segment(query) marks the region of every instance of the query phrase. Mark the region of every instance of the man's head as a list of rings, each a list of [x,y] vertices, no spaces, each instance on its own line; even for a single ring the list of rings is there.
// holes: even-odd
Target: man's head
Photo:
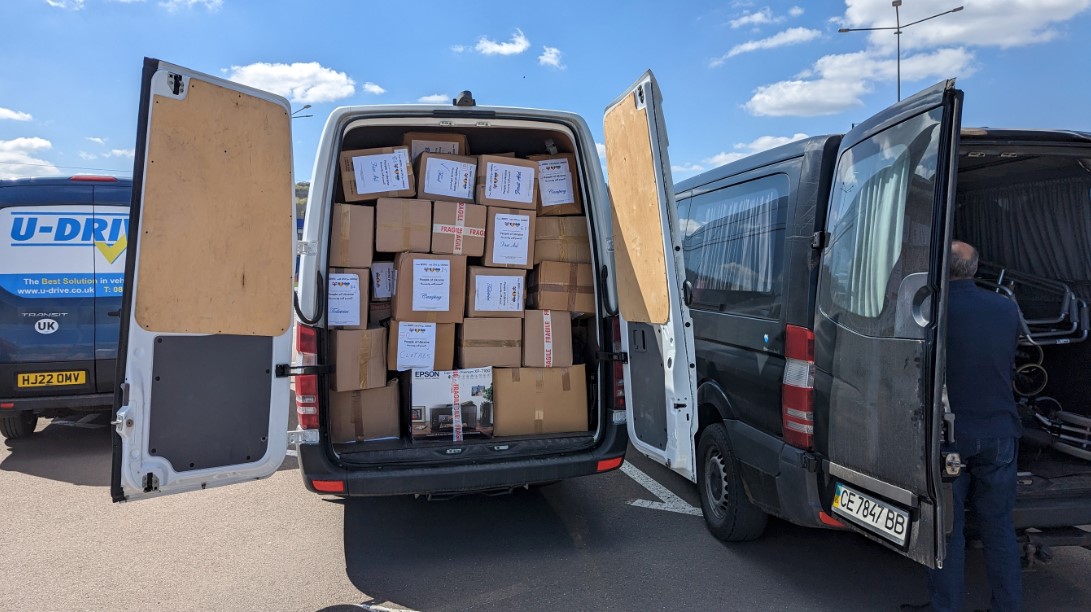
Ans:
[[[951,243],[949,258],[949,275],[951,280],[960,280],[973,279],[977,272],[978,264],[978,253],[976,249],[967,243],[956,240]]]

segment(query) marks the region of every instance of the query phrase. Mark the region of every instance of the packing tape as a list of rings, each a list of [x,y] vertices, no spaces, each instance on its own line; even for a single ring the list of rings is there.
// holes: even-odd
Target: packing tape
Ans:
[[[363,408],[361,391],[354,391],[352,397],[352,421],[355,433],[355,438],[358,442],[364,439],[363,422],[362,414]]]
[[[483,228],[469,227],[465,226],[466,216],[466,203],[457,203],[456,215],[454,224],[433,223],[432,228],[432,232],[438,234],[454,235],[453,254],[458,255],[463,254],[464,248],[464,236],[484,238],[486,230]]]
[[[501,340],[493,339],[489,340],[483,339],[470,339],[462,341],[462,348],[514,348],[522,346],[522,340]]]
[[[348,247],[351,236],[351,210],[348,205],[340,207],[340,233],[339,256],[340,260],[346,265],[350,263],[348,260]]]
[[[458,370],[454,370],[451,375],[452,415],[452,431],[453,441],[458,442],[463,441],[463,427],[461,409],[460,386]]]
[[[562,389],[565,391],[569,391],[571,388],[571,384],[570,380],[569,369],[565,368],[562,375]]]
[[[520,376],[520,368],[512,368],[511,371],[511,378],[512,382],[520,382],[521,377]]]
[[[361,335],[360,351],[361,349],[361,357],[358,361],[358,372],[359,386],[367,389],[370,383],[368,375],[369,371],[371,351],[371,335],[366,333]],[[361,358],[366,355],[367,359]]]
[[[535,414],[534,433],[538,434],[542,433],[544,427],[543,423],[544,419],[544,411],[540,408],[535,410]]]
[[[547,309],[542,311],[543,341],[543,359],[544,367],[548,368],[553,367],[553,344],[551,315],[551,311]]]
[[[535,368],[535,393],[543,393],[545,386],[545,376],[546,368]]]
[[[569,264],[570,271],[569,276],[569,286],[578,289],[577,280],[577,274],[578,268],[577,264]],[[568,293],[568,311],[575,311],[575,303],[577,295],[575,291]]]

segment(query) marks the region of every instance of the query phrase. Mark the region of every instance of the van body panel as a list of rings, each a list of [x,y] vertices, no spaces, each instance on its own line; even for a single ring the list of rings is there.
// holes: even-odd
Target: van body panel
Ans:
[[[815,318],[816,412],[815,439],[827,441],[817,449],[829,460],[833,478],[890,501],[911,515],[906,545],[884,541],[872,531],[851,522],[847,525],[932,568],[943,562],[945,538],[943,508],[945,501],[939,474],[939,431],[944,416],[937,373],[942,371],[943,293],[950,215],[946,202],[953,199],[953,149],[956,145],[961,95],[948,81],[916,95],[872,117],[847,134],[840,145],[826,227],[829,237],[823,253]]]
[[[289,103],[281,97],[148,58],[143,69],[130,240],[122,308],[118,367],[123,383],[116,399],[112,496],[116,502],[219,486],[269,476],[282,464],[286,452],[289,396],[288,378],[276,375],[277,366],[290,362],[291,283],[294,224]],[[262,239],[274,249],[241,248],[254,239]],[[169,260],[183,265],[145,267],[144,263]],[[170,222],[163,222],[182,211],[188,216]],[[160,276],[165,269],[175,270],[166,280]],[[232,333],[217,331],[218,321]]]
[[[621,320],[622,349],[629,357],[624,367],[629,436],[637,450],[694,481],[696,477],[694,438],[697,429],[696,408],[696,365],[693,349],[693,324],[683,294],[685,267],[680,238],[680,219],[672,187],[661,92],[650,70],[605,110],[604,128],[613,212],[614,266]]]

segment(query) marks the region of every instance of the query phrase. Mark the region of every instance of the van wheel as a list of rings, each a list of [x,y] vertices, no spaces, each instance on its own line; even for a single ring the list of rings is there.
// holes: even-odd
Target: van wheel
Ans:
[[[33,412],[25,412],[9,416],[0,417],[0,433],[5,439],[10,440],[16,439],[28,436],[34,432],[37,424],[38,418]]]
[[[731,447],[726,429],[722,424],[712,424],[703,431],[698,446],[699,461],[697,465],[700,501],[707,528],[717,538],[726,542],[752,541],[761,536],[767,523],[767,514],[747,499],[739,470],[739,466]]]

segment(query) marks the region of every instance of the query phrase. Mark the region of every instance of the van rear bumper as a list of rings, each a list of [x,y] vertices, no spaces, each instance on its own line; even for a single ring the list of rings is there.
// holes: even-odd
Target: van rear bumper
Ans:
[[[387,496],[417,494],[439,495],[504,490],[531,484],[550,482],[598,473],[597,465],[600,461],[624,456],[628,441],[624,425],[609,423],[601,443],[589,451],[560,455],[471,464],[346,469],[333,464],[322,443],[298,444],[298,463],[307,489],[318,494],[331,494],[315,489],[313,481],[344,481],[346,492],[337,496]]]
[[[99,393],[97,394],[89,394],[58,396],[34,397],[0,398],[0,403],[14,403],[14,408],[0,410],[0,414],[29,411],[37,413],[72,410],[86,411],[95,410],[107,411],[113,408],[114,398],[113,393]]]

